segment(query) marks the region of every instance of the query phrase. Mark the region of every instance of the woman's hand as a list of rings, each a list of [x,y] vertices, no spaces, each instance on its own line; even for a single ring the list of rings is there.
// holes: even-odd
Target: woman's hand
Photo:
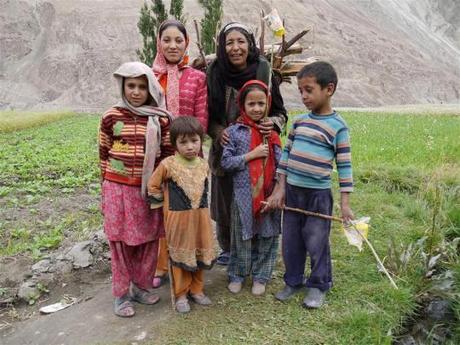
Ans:
[[[229,142],[229,136],[227,130],[228,129],[225,129],[221,132],[220,143],[223,147],[224,146]]]
[[[265,118],[261,120],[259,124],[257,124],[257,127],[262,135],[265,136],[271,135],[270,134],[274,127],[274,124],[271,119],[267,118]]]
[[[261,144],[259,145],[251,151],[245,155],[245,158],[247,162],[259,158],[264,158],[268,156],[269,152],[268,144]]]

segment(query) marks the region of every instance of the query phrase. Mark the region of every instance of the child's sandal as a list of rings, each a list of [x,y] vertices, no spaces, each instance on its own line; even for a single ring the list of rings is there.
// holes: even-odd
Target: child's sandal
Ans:
[[[175,308],[177,312],[181,313],[181,314],[190,312],[190,307],[189,303],[187,299],[180,299],[175,302]]]
[[[129,295],[133,301],[135,301],[142,304],[151,305],[155,304],[161,299],[158,295],[148,291],[138,288],[135,284],[131,284],[129,291]]]
[[[131,317],[135,315],[135,312],[134,307],[131,301],[130,300],[128,295],[125,295],[121,297],[116,297],[114,301],[114,314],[120,317]]]
[[[200,294],[194,295],[195,294],[190,294],[190,296],[193,301],[194,302],[199,305],[206,306],[212,305],[212,302],[210,298],[204,294]]]

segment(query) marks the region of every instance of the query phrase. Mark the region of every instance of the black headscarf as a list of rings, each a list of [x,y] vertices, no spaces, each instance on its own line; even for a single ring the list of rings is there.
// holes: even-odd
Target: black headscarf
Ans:
[[[218,36],[217,57],[217,71],[222,80],[224,85],[228,85],[238,90],[249,80],[256,78],[257,64],[258,66],[259,49],[257,48],[254,36],[250,30],[245,25],[235,22],[231,22],[223,27]],[[226,51],[226,35],[232,31],[237,31],[244,35],[248,43],[248,48],[247,67],[243,70],[236,69],[234,65],[231,64]]]

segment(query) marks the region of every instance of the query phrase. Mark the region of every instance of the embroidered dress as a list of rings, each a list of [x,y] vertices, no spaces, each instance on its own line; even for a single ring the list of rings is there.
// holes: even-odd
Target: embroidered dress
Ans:
[[[211,268],[215,257],[211,224],[207,199],[208,187],[208,164],[204,159],[197,157],[191,162],[177,154],[162,161],[150,179],[148,185],[149,196],[153,207],[159,207],[163,204],[166,237],[168,245],[169,254],[173,264],[189,271],[196,271],[201,268]],[[164,182],[166,187],[161,187]]]

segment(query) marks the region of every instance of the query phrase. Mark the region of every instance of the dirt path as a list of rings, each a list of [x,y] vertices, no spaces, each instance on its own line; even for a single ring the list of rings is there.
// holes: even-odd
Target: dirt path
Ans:
[[[49,315],[40,315],[38,311],[39,306],[34,306],[35,312],[33,316],[27,320],[14,323],[8,328],[0,332],[0,344],[17,345],[48,345],[107,344],[139,344],[147,341],[154,342],[156,338],[152,331],[154,325],[160,323],[166,325],[171,318],[179,317],[172,310],[170,301],[169,284],[158,289],[161,299],[157,305],[152,306],[136,305],[136,315],[129,319],[123,319],[115,316],[112,311],[112,303],[110,275],[106,273],[93,276],[91,281],[80,281],[79,286],[81,293],[79,297],[80,302],[68,308]],[[206,276],[206,287],[211,286],[226,279],[224,267],[216,266]],[[41,305],[46,305],[59,301],[67,291],[72,291],[72,285],[66,290],[54,291],[51,298]],[[192,311],[198,306],[192,305]]]

